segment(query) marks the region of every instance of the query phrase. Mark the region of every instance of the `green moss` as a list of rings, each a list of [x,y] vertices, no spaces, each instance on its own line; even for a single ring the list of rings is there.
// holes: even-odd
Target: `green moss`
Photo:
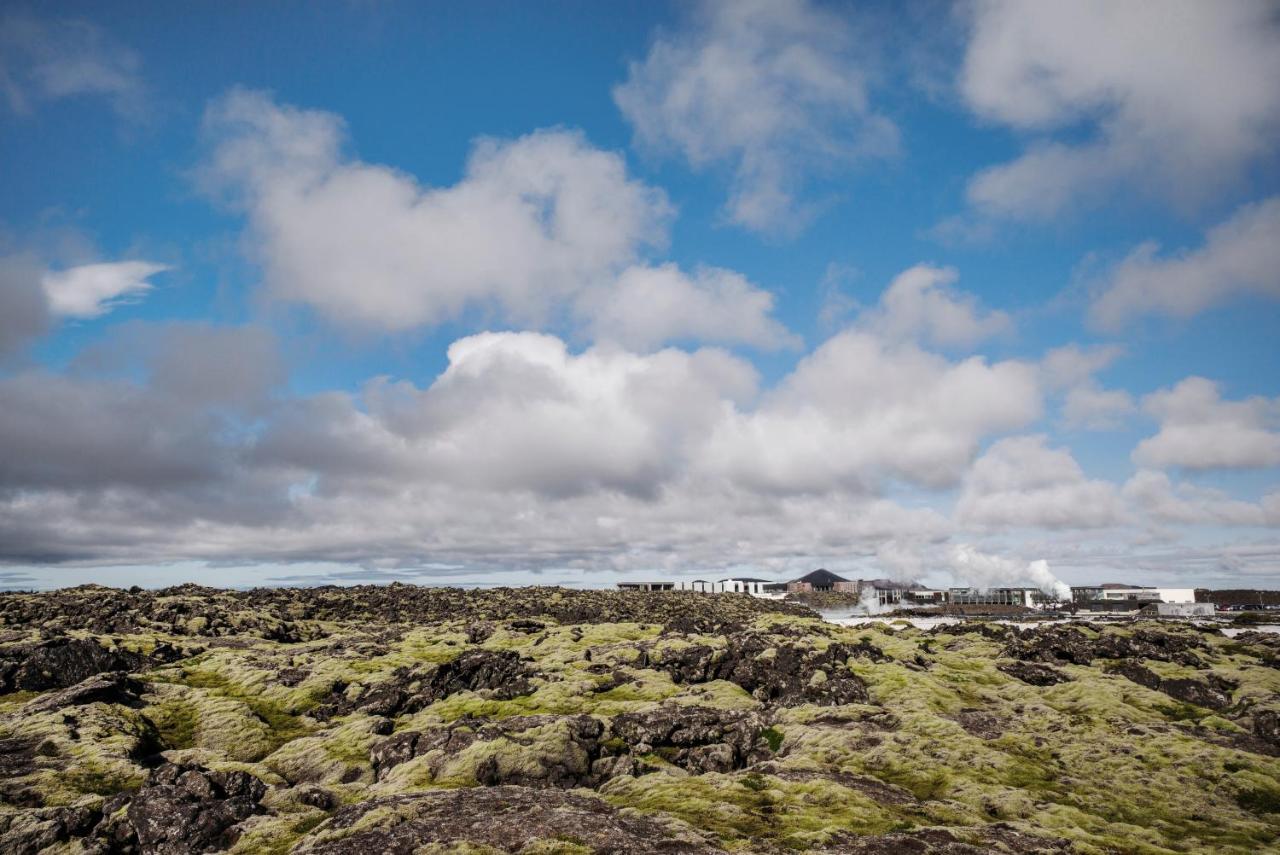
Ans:
[[[84,763],[66,771],[63,775],[63,781],[67,787],[79,793],[106,796],[110,796],[123,792],[134,792],[139,789],[145,776],[141,771],[127,771],[117,768],[113,769],[90,763]]]
[[[888,763],[871,771],[877,778],[908,790],[919,800],[926,801],[943,797],[948,791],[950,778],[944,769],[920,770],[904,764]]]
[[[782,744],[784,737],[782,733],[773,727],[768,727],[761,731],[761,737],[765,739],[771,751],[775,753],[778,751]]]
[[[1181,721],[1198,722],[1212,714],[1210,710],[1190,704],[1180,702],[1173,704],[1162,704],[1157,707],[1170,721]]]
[[[20,707],[29,701],[37,697],[43,693],[36,691],[19,691],[0,696],[0,712]]]
[[[301,812],[274,816],[263,816],[251,818],[236,843],[229,851],[235,855],[287,855],[298,841],[309,832],[321,825],[329,816],[321,810],[309,808]]]
[[[194,747],[197,743],[196,729],[199,723],[199,713],[195,704],[180,699],[176,699],[152,710],[149,717],[156,727],[165,749],[184,749]]]
[[[901,820],[858,792],[824,780],[788,781],[769,775],[751,774],[738,776],[711,774],[689,777],[659,772],[638,778],[623,777],[612,780],[600,790],[605,799],[621,807],[632,807],[645,813],[668,814],[715,835],[725,848],[758,851],[763,841],[770,841],[774,846],[801,851],[818,848],[840,834],[882,834]]]

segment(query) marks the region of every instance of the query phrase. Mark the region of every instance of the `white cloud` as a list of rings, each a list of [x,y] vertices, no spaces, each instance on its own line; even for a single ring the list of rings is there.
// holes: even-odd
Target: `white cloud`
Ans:
[[[1041,362],[1041,368],[1045,384],[1049,388],[1057,391],[1066,390],[1090,382],[1095,374],[1108,367],[1123,354],[1123,349],[1114,345],[1083,347],[1073,343],[1047,351]]]
[[[1140,442],[1131,456],[1138,465],[1155,468],[1180,467],[1189,469],[1256,468],[1280,465],[1280,433],[1275,429],[1280,422],[1280,400],[1254,397],[1239,401],[1223,401],[1215,383],[1200,377],[1189,377],[1170,389],[1148,395],[1142,401],[1144,409],[1160,421],[1160,430],[1156,435]]]
[[[135,116],[141,108],[144,88],[138,69],[140,64],[137,54],[119,43],[97,26],[85,20],[40,18],[27,14],[11,12],[0,18],[0,87],[12,112],[29,113],[36,102],[79,96],[101,96],[109,99],[118,112]]]
[[[930,487],[953,484],[967,467],[983,437],[1020,427],[1040,415],[1041,400],[1034,367],[1014,360],[990,364],[977,356],[954,363],[909,344],[891,345],[868,333],[850,330],[833,337],[806,358],[752,412],[738,413],[721,423],[707,451],[708,465],[755,489],[784,492],[873,489],[884,478],[898,478]]]
[[[733,271],[711,267],[698,268],[690,276],[671,263],[655,267],[637,266],[626,269],[610,288],[585,291],[576,307],[595,339],[612,341],[634,350],[647,350],[670,340],[693,340],[712,343],[743,343],[769,350],[797,346],[802,342],[771,316],[775,302],[772,294],[751,284],[745,277]]]
[[[1063,424],[1070,429],[1107,430],[1114,429],[1122,424],[1123,418],[1137,410],[1132,395],[1121,389],[1104,389],[1093,383],[1085,383],[1068,391],[1062,406]]]
[[[879,306],[861,315],[860,322],[888,340],[912,340],[930,343],[936,346],[969,348],[990,337],[1010,330],[1012,326],[1009,316],[1001,311],[985,311],[979,307],[976,297],[951,287],[959,278],[955,268],[940,268],[922,264],[913,267],[896,276],[880,299]]]
[[[1032,363],[950,359],[852,329],[834,337],[767,393],[749,362],[715,348],[634,353],[607,342],[577,352],[557,337],[534,333],[484,333],[460,339],[449,349],[447,368],[425,386],[378,377],[359,390],[290,397],[274,342],[262,329],[133,325],[75,358],[75,372],[17,371],[0,383],[0,562],[234,560],[372,562],[389,569],[447,563],[464,575],[495,567],[525,570],[560,566],[613,573],[742,570],[789,576],[819,564],[907,578],[954,562],[945,557],[954,540],[983,536],[982,550],[1054,559],[1091,554],[1089,541],[1112,514],[1128,528],[1108,529],[1107,555],[1120,555],[1114,541],[1126,534],[1170,537],[1158,527],[1193,516],[1210,524],[1252,524],[1259,510],[1212,491],[1172,488],[1177,503],[1153,501],[1134,478],[1122,496],[1141,513],[1125,515],[1114,486],[1086,479],[1068,452],[1036,436],[1002,440],[974,461],[982,442],[1037,419],[1043,371]],[[1039,566],[1009,559],[993,572],[961,574],[965,582],[1050,584]],[[961,499],[951,520],[938,509],[947,497],[935,491],[959,483]],[[1260,502],[1265,525],[1280,520],[1280,493]],[[1146,566],[1122,556],[1106,566]],[[1241,573],[1265,559],[1245,557]],[[995,544],[1014,534],[1024,542]]]
[[[634,127],[639,142],[654,149],[679,152],[696,168],[724,164],[734,171],[727,212],[731,221],[761,232],[794,232],[808,216],[800,197],[813,175],[842,169],[858,159],[892,154],[897,149],[897,130],[891,121],[875,112],[869,103],[866,61],[870,39],[861,44],[848,21],[805,0],[709,0],[699,5],[684,30],[657,35],[645,60],[631,65],[627,81],[613,89],[615,102]]]
[[[425,391],[404,383],[371,383],[358,403],[336,395],[315,399],[265,436],[255,453],[267,459],[360,482],[417,477],[500,490],[530,490],[556,497],[603,489],[650,497],[680,486],[685,479],[748,494],[779,496],[841,492],[877,493],[887,478],[931,485],[952,483],[965,470],[983,436],[1026,423],[1038,413],[1039,401],[1032,367],[1014,361],[989,365],[976,357],[957,364],[913,348],[889,348],[866,334],[843,333],[807,359],[773,391],[758,400],[757,375],[748,363],[714,348],[688,352],[672,349],[641,355],[602,345],[575,355],[556,337],[531,333],[485,333],[459,340],[450,348],[448,369]]]
[[[1171,257],[1158,257],[1159,245],[1147,242],[1134,249],[1111,273],[1090,307],[1090,321],[1101,328],[1115,330],[1134,317],[1146,314],[1162,314],[1185,318],[1232,298],[1250,293],[1280,299],[1280,197],[1275,197],[1240,208],[1234,215],[1208,232],[1203,247],[1192,251],[1183,251]]]
[[[1047,447],[1045,435],[1010,437],[997,442],[975,462],[964,478],[962,493],[957,503],[956,515],[960,524],[996,528],[1015,526],[1061,529],[1082,529],[1115,526],[1124,521],[1125,512],[1115,486],[1108,481],[1088,480],[1068,449]]]
[[[1168,524],[1191,525],[1211,524],[1245,526],[1280,525],[1280,505],[1268,506],[1268,502],[1274,504],[1280,494],[1271,494],[1262,505],[1234,499],[1222,491],[1184,483],[1174,484],[1165,472],[1140,469],[1123,487],[1123,496],[1157,522]]]
[[[531,333],[485,333],[454,342],[448,368],[427,388],[384,380],[372,381],[357,397],[336,392],[277,402],[246,366],[262,358],[227,358],[229,352],[258,352],[262,341],[248,330],[230,334],[184,329],[169,332],[141,350],[153,364],[120,378],[60,377],[37,371],[0,381],[4,411],[22,414],[1,424],[8,437],[0,446],[0,559],[130,561],[176,558],[328,559],[396,564],[443,560],[471,568],[497,563],[510,567],[572,566],[602,569],[754,566],[781,569],[819,559],[871,553],[886,539],[945,539],[951,524],[934,509],[905,507],[882,497],[759,494],[701,463],[716,423],[755,404],[757,379],[749,364],[719,350],[665,351],[641,356],[605,346],[574,354],[557,338]],[[188,345],[201,352],[175,366],[175,351]],[[254,430],[233,429],[257,420]],[[149,385],[130,378],[151,375]]]
[[[207,189],[228,192],[249,213],[250,233],[273,297],[307,304],[335,322],[401,331],[453,319],[468,309],[495,309],[515,322],[539,323],[563,301],[610,278],[635,260],[642,247],[662,244],[671,210],[662,192],[628,178],[622,156],[591,147],[579,132],[542,130],[513,141],[483,140],[474,148],[461,181],[448,188],[425,188],[405,173],[343,157],[344,129],[337,115],[277,105],[262,93],[236,91],[212,104],[206,118],[206,131],[214,146],[201,175]]]
[[[90,318],[97,317],[124,303],[134,302],[153,287],[148,278],[169,268],[165,265],[142,261],[126,261],[87,264],[60,271],[49,271],[44,274],[42,282],[51,312],[57,316],[73,318]]]
[[[1120,185],[1136,186],[1158,198],[1193,205],[1240,175],[1257,157],[1271,151],[1280,120],[1280,34],[1272,3],[1263,0],[1211,3],[1188,0],[1119,3],[1102,0],[1044,4],[1002,0],[981,0],[968,5],[971,31],[959,85],[964,99],[980,116],[1038,136],[1026,153],[1012,162],[987,169],[971,180],[968,198],[981,212],[1001,216],[1048,218],[1080,200],[1097,201]],[[1081,124],[1093,130],[1092,139],[1079,143],[1053,138],[1056,130],[1075,138]]]
[[[264,268],[268,292],[277,299],[306,304],[336,324],[401,331],[455,320],[467,312],[494,313],[511,324],[551,327],[568,316],[585,331],[635,348],[652,348],[677,338],[778,348],[796,341],[772,316],[773,296],[732,271],[704,267],[689,275],[670,264],[653,267],[637,263],[643,249],[663,244],[672,210],[663,193],[628,177],[622,156],[594,148],[577,131],[539,131],[513,141],[482,140],[475,146],[461,182],[446,188],[423,188],[412,176],[343,155],[344,127],[336,115],[278,105],[261,93],[236,91],[214,103],[205,121],[213,149],[199,176],[208,191],[225,194],[249,214],[249,237]]]
[[[327,404],[268,434],[257,453],[321,472],[328,468],[327,455],[370,455],[369,473],[415,477],[500,491],[523,490],[557,497],[607,489],[649,496],[696,463],[695,456],[708,431],[734,401],[748,401],[756,394],[756,375],[748,364],[721,351],[707,349],[691,353],[671,349],[643,356],[612,348],[593,348],[575,356],[556,337],[533,333],[482,333],[455,342],[449,349],[449,366],[427,390],[403,383],[373,383],[364,393],[365,410]],[[350,467],[353,479],[366,478],[365,466]]]
[[[1124,353],[1123,349],[1114,345],[1082,347],[1073,343],[1050,351],[1042,358],[1040,365],[1043,382],[1049,390],[1064,393],[1062,404],[1062,423],[1070,429],[1108,430],[1119,426],[1123,418],[1136,410],[1132,396],[1126,391],[1115,389],[1104,389],[1093,376],[1106,368]]]

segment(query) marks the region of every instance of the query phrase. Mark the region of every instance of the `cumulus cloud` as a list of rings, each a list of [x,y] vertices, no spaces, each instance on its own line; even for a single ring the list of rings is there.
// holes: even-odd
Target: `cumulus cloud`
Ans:
[[[1112,270],[1090,306],[1090,320],[1096,326],[1113,331],[1128,321],[1143,314],[1160,314],[1185,318],[1238,296],[1252,294],[1280,299],[1280,196],[1242,207],[1224,222],[1208,231],[1203,247],[1161,258],[1158,245],[1150,241],[1139,246]]]
[[[690,340],[713,343],[742,343],[768,350],[799,346],[802,342],[773,317],[774,298],[771,293],[757,287],[735,271],[711,267],[697,268],[691,276],[672,263],[658,266],[634,266],[622,272],[610,288],[588,290],[579,299],[575,310],[585,319],[585,325],[595,339],[611,341],[633,350],[646,350],[671,340]]]
[[[148,278],[169,268],[165,265],[142,261],[125,261],[82,265],[59,271],[47,271],[41,279],[51,312],[59,317],[84,319],[97,317],[124,303],[136,301],[153,287]]]
[[[557,304],[610,277],[634,261],[642,247],[663,244],[671,209],[663,193],[628,177],[622,156],[594,148],[576,131],[541,131],[511,141],[481,140],[472,151],[463,178],[452,187],[426,188],[409,175],[344,155],[345,127],[337,115],[279,105],[260,92],[235,91],[213,103],[204,122],[212,150],[200,173],[206,190],[225,193],[249,215],[249,233],[271,294],[278,299],[305,303],[333,321],[399,331],[457,318],[466,308],[497,309],[513,321],[541,322]]]
[[[1039,415],[1041,400],[1034,367],[1014,360],[990,364],[977,356],[955,363],[910,344],[893,345],[865,332],[850,330],[834,336],[803,360],[752,412],[737,412],[720,424],[706,456],[709,464],[758,489],[782,491],[865,490],[889,477],[929,486],[953,485],[968,465],[983,437],[1021,427]]]
[[[1124,390],[1103,388],[1094,375],[1111,365],[1124,352],[1119,346],[1111,345],[1082,347],[1074,343],[1048,351],[1042,359],[1040,365],[1043,381],[1048,390],[1064,393],[1061,411],[1063,425],[1070,429],[1106,430],[1119,426],[1124,418],[1137,409],[1132,396]]]
[[[1223,491],[1185,483],[1174,484],[1165,471],[1139,470],[1123,487],[1123,497],[1153,520],[1163,524],[1197,525],[1214,524],[1218,525],[1251,526],[1280,525],[1280,494],[1272,494],[1259,504],[1232,498]]]
[[[1134,412],[1136,408],[1132,395],[1121,389],[1103,389],[1095,383],[1087,383],[1069,390],[1063,402],[1062,411],[1063,424],[1070,429],[1107,430],[1119,427],[1126,416]]]
[[[1108,367],[1124,353],[1121,347],[1113,345],[1086,347],[1074,343],[1049,350],[1041,360],[1041,369],[1045,384],[1048,388],[1059,391],[1077,387],[1092,380],[1094,375]]]
[[[1280,95],[1272,82],[1280,77],[1280,31],[1272,3],[1262,0],[1216,3],[1181,0],[1114,3],[1107,0],[1034,5],[1013,0],[981,0],[966,6],[971,31],[960,79],[961,96],[980,117],[1035,135],[1027,151],[1014,161],[990,168],[975,176],[968,188],[969,201],[982,212],[999,216],[1047,218],[1080,201],[1098,201],[1118,186],[1137,187],[1153,196],[1184,205],[1195,204],[1239,176],[1257,158],[1271,150],[1280,119]],[[1074,142],[1082,125],[1092,131],[1084,142]]]
[[[955,512],[961,524],[992,528],[1015,527],[1036,527],[1052,529],[1084,529],[1114,526],[1124,522],[1126,514],[1118,492],[1111,482],[1088,479],[1067,448],[1049,448],[1045,435],[1009,437],[998,441],[977,460],[966,474]]]
[[[269,431],[256,452],[260,461],[282,462],[323,473],[330,455],[367,455],[369,466],[358,460],[343,473],[353,481],[367,478],[366,472],[418,477],[499,491],[524,490],[556,498],[604,489],[651,497],[670,480],[696,463],[694,457],[711,426],[734,401],[750,401],[756,390],[755,372],[748,364],[721,351],[709,349],[688,353],[672,349],[643,356],[612,348],[592,349],[574,356],[557,337],[533,333],[483,333],[454,342],[449,349],[449,368],[425,391],[404,383],[376,382],[365,390],[362,410],[351,402],[335,410],[331,401]]]
[[[86,20],[43,18],[24,13],[10,12],[0,17],[0,87],[11,110],[17,113],[29,113],[37,102],[80,96],[103,96],[121,113],[135,117],[142,105],[144,87],[139,71],[140,62],[136,53],[118,42],[100,28]]]
[[[821,563],[908,577],[942,565],[973,584],[1041,583],[1039,571],[1023,562],[961,574],[946,555],[954,539],[1044,528],[1057,539],[1018,548],[1056,559],[1074,552],[1061,542],[1119,521],[1137,527],[1195,519],[1210,525],[1280,522],[1276,494],[1255,506],[1201,489],[1163,485],[1148,473],[1123,488],[1087,479],[1068,452],[1037,436],[1000,439],[979,457],[981,444],[1038,418],[1044,370],[1036,364],[947,358],[853,328],[833,337],[767,392],[749,361],[713,347],[634,352],[606,342],[577,351],[558,337],[536,333],[481,333],[454,341],[446,368],[427,385],[376,377],[357,390],[291,395],[274,339],[261,328],[130,324],[74,357],[66,371],[17,370],[0,383],[0,563],[221,561],[375,563],[383,569],[447,563],[463,574],[490,568],[564,567],[615,572],[728,571],[733,568],[788,575]],[[950,519],[941,511],[939,490],[959,485],[960,498]]]
[[[448,562],[465,566],[568,566],[604,569],[719,568],[749,565],[786,572],[813,561],[897,555],[888,542],[913,545],[945,542],[955,525],[932,507],[899,504],[882,491],[891,482],[941,483],[959,476],[985,434],[1033,419],[1039,407],[1034,366],[970,359],[956,363],[909,345],[887,345],[862,332],[843,332],[765,395],[749,362],[715,348],[636,353],[607,342],[576,352],[557,337],[535,333],[481,333],[453,343],[447,368],[426,387],[384,377],[357,391],[288,396],[271,337],[253,328],[134,325],[73,360],[70,372],[22,371],[0,380],[0,552],[7,561],[223,559]]]
[[[1133,461],[1142,466],[1155,468],[1180,467],[1188,469],[1256,468],[1280,465],[1280,400],[1254,397],[1238,401],[1223,400],[1216,384],[1202,377],[1189,377],[1171,388],[1148,395],[1142,401],[1143,409],[1160,421],[1160,430],[1156,435],[1141,441],[1132,453]]]
[[[923,264],[912,267],[895,277],[880,299],[879,305],[861,316],[860,321],[881,336],[891,340],[912,340],[943,347],[969,348],[990,337],[1008,331],[1013,326],[1006,312],[982,310],[975,297],[952,287],[960,276],[954,268],[941,268]]]
[[[871,107],[868,89],[869,40],[860,40],[848,21],[805,0],[726,2],[709,0],[698,5],[682,30],[657,35],[644,61],[632,63],[627,80],[614,89],[614,100],[633,127],[640,145],[680,154],[694,167],[725,166],[734,173],[726,212],[731,221],[760,232],[794,232],[808,216],[801,197],[813,175],[844,168],[862,158],[884,156],[896,152],[898,135],[894,124]]]
[[[732,271],[706,267],[689,274],[672,265],[639,264],[643,250],[663,245],[672,211],[664,193],[629,177],[622,156],[592,147],[579,132],[542,130],[515,140],[480,140],[472,151],[462,180],[446,188],[425,188],[409,175],[347,156],[344,124],[336,115],[277,104],[261,92],[235,91],[213,103],[204,121],[211,152],[198,174],[204,187],[247,212],[253,253],[263,266],[267,290],[276,299],[305,304],[335,323],[379,330],[401,331],[455,320],[467,312],[493,314],[516,325],[551,326],[567,317],[584,332],[637,348],[654,348],[669,340],[691,339],[779,348],[796,340],[772,316],[773,296]]]

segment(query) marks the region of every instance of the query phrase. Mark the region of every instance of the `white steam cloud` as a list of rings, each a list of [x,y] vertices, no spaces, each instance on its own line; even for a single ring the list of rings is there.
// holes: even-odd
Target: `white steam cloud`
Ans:
[[[861,613],[871,616],[891,611],[893,607],[881,604],[876,592],[873,588],[867,587],[862,590],[857,608]]]
[[[1037,560],[1025,564],[1011,559],[984,553],[967,544],[960,544],[953,549],[951,555],[951,567],[960,579],[976,588],[1013,587],[1030,582],[1047,594],[1055,597],[1061,601],[1069,601],[1071,597],[1071,588],[1051,573],[1047,560]]]

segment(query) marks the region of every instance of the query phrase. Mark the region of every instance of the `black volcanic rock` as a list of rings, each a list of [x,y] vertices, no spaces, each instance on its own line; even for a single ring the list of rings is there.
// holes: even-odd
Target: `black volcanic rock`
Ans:
[[[267,788],[259,779],[242,772],[222,772],[210,771],[194,764],[166,764],[152,771],[145,784],[129,804],[127,815],[140,855],[181,855],[224,850],[238,838],[237,824],[261,810],[259,804]]]
[[[692,832],[676,835],[662,824],[641,816],[622,812],[597,798],[569,792],[539,790],[514,786],[501,786],[470,790],[447,790],[373,799],[342,809],[292,850],[299,855],[411,855],[429,844],[469,844],[506,853],[517,853],[534,843],[570,842],[589,851],[622,855],[702,855],[721,851]]]
[[[140,670],[148,661],[140,654],[117,648],[109,648],[92,639],[60,637],[33,644],[23,644],[0,648],[0,694],[18,691],[38,691],[68,687],[104,672],[130,672]]]

